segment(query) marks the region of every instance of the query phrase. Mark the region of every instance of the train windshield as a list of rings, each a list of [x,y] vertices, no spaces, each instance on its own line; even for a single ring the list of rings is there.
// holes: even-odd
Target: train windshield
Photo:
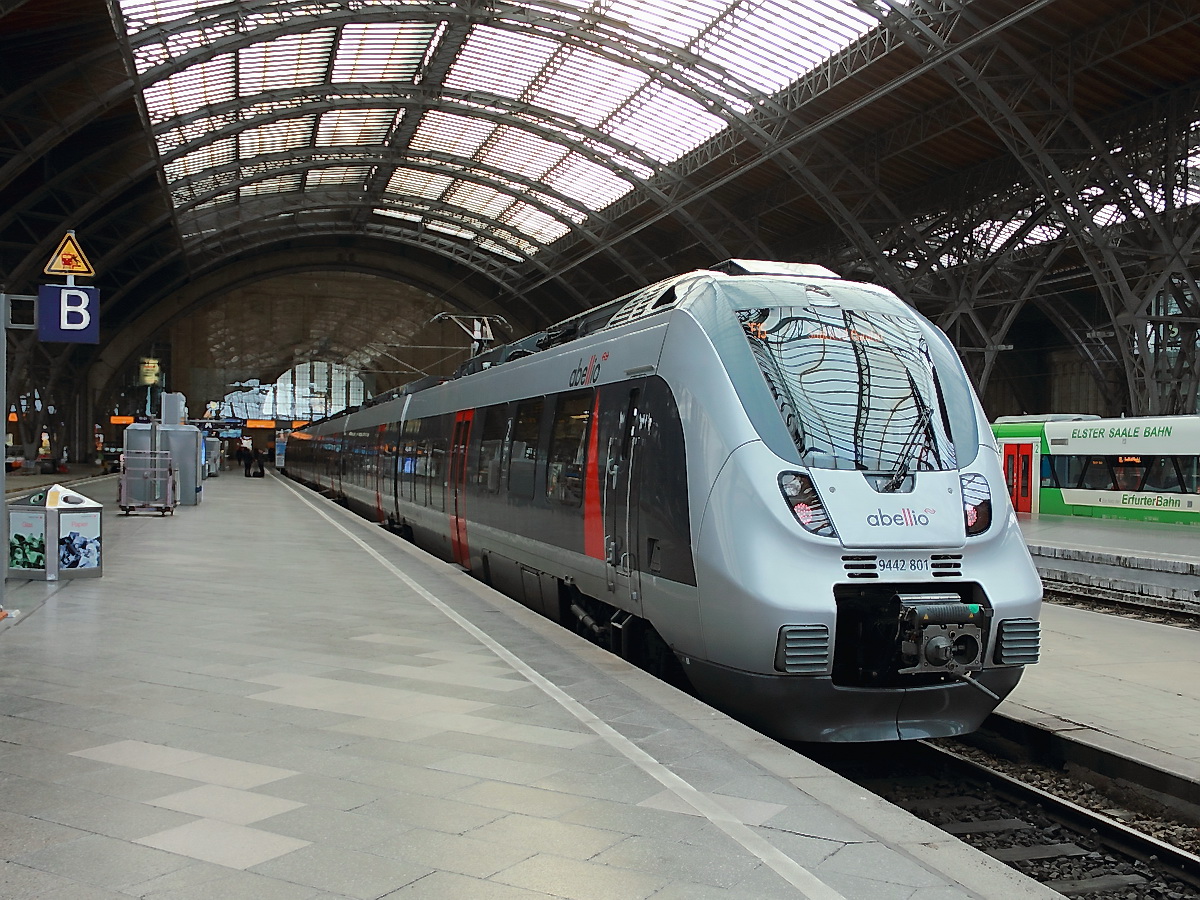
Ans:
[[[958,463],[952,427],[953,418],[948,411],[935,357],[942,348],[931,349],[922,328],[912,317],[887,310],[885,304],[825,302],[810,295],[805,305],[743,308],[735,309],[756,360],[804,463],[818,468],[852,468],[901,477],[911,472],[954,469]],[[732,296],[735,303],[748,298]]]

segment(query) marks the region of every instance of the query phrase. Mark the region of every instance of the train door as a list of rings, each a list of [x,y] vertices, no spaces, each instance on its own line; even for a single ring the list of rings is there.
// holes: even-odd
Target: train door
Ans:
[[[1029,443],[1005,443],[1003,447],[1004,453],[1003,462],[1005,479],[1013,507],[1019,513],[1031,513],[1033,509],[1034,478],[1033,467],[1033,445]]]
[[[633,387],[625,398],[617,429],[609,441],[607,467],[604,484],[604,546],[607,581],[613,605],[640,614],[640,578],[636,552],[638,545],[639,468],[637,461],[640,389]]]
[[[467,410],[456,413],[450,450],[447,506],[450,517],[450,532],[454,561],[470,569],[470,558],[467,540],[466,509],[467,456],[474,410]]]

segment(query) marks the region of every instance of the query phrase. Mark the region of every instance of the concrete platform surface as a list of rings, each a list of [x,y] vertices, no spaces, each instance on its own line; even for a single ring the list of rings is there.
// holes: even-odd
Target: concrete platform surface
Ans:
[[[1042,611],[1041,663],[1027,668],[1015,691],[998,708],[997,713],[1059,733],[1064,737],[1137,760],[1200,784],[1200,631],[1046,603]]]
[[[1034,898],[1056,894],[570,634],[392,536],[278,477],[247,479],[227,475],[206,483],[205,501],[169,517],[105,515],[103,578],[53,584],[9,582],[6,605],[23,612],[0,636],[0,897],[51,900],[396,898],[637,900],[836,898]]]

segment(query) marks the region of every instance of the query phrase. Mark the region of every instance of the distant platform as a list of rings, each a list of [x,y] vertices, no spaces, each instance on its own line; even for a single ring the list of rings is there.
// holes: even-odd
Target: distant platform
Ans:
[[[1047,589],[1111,602],[1132,603],[1200,615],[1200,527],[1082,517],[1045,515],[1034,518],[1019,516],[1021,530]]]

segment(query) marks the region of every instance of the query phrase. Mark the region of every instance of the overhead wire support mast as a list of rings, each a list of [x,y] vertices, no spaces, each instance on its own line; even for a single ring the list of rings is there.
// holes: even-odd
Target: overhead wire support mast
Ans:
[[[490,349],[494,337],[492,324],[495,323],[506,330],[510,330],[510,325],[502,315],[468,316],[443,312],[436,315],[430,320],[430,324],[441,321],[450,321],[457,325],[461,330],[471,338],[471,356],[476,356]]]

